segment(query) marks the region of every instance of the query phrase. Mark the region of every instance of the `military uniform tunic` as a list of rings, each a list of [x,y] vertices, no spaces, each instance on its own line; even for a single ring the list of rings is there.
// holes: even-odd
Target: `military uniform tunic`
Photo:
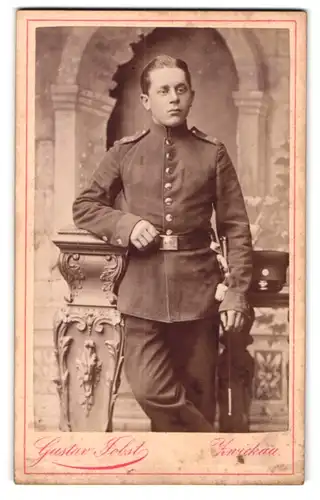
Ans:
[[[150,129],[131,137],[120,140],[108,151],[93,176],[91,183],[76,199],[73,206],[74,221],[77,226],[93,233],[111,244],[126,248],[128,252],[128,264],[118,292],[118,309],[124,314],[167,323],[193,320],[208,317],[219,310],[234,309],[245,313],[248,309],[246,295],[251,280],[252,262],[251,236],[247,214],[237,175],[224,145],[195,129],[189,130],[186,124],[171,129],[152,122]],[[135,224],[142,219],[148,220],[161,234],[185,236],[210,233],[213,209],[215,213],[217,233],[227,237],[230,272],[230,283],[225,298],[220,305],[215,299],[216,286],[221,280],[219,265],[215,253],[208,244],[196,249],[169,251],[154,250],[143,252],[131,248],[130,235]],[[113,207],[119,191],[123,191],[126,208],[122,211]]]

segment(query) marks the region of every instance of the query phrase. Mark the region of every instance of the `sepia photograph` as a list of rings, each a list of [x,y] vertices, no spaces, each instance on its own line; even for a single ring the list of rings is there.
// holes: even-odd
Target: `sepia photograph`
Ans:
[[[222,22],[214,21],[218,14],[183,13],[111,13],[106,12],[86,18],[86,13],[31,13],[22,12],[20,36],[27,37],[24,89],[26,93],[25,136],[25,207],[21,211],[26,220],[25,285],[25,360],[25,385],[24,438],[33,448],[24,462],[36,473],[43,474],[50,467],[67,473],[130,467],[133,472],[150,457],[153,439],[177,440],[180,455],[185,454],[180,443],[206,439],[211,460],[220,460],[219,471],[242,465],[249,471],[283,473],[301,479],[301,456],[294,469],[289,448],[296,420],[302,433],[303,403],[299,403],[300,420],[295,417],[295,391],[303,392],[303,372],[295,386],[294,378],[304,363],[303,290],[292,292],[303,268],[293,258],[303,259],[303,247],[296,251],[296,234],[304,235],[303,219],[297,229],[296,208],[296,156],[301,153],[300,186],[304,185],[304,125],[300,122],[302,143],[297,146],[297,108],[304,105],[302,64],[300,100],[297,105],[297,22],[303,50],[305,18],[302,13],[263,13],[250,16],[219,12]],[[281,441],[288,439],[285,458],[271,462],[281,455]],[[118,457],[118,462],[107,465],[99,463],[104,459]],[[300,292],[300,317],[293,309]],[[161,476],[162,460],[151,469]],[[297,363],[295,348],[299,339],[300,351]],[[260,460],[257,471],[249,460]],[[23,370],[20,357],[15,370]],[[299,322],[298,338],[292,335]]]

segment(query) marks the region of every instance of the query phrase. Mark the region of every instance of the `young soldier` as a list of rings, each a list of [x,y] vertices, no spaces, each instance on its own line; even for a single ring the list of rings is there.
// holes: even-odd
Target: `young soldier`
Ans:
[[[194,98],[189,70],[184,61],[166,56],[158,56],[145,67],[141,76],[141,102],[151,116],[149,129],[118,141],[107,153],[93,176],[91,183],[74,202],[74,220],[76,225],[97,235],[109,243],[127,248],[129,253],[127,270],[120,285],[118,296],[118,309],[122,312],[125,323],[125,356],[124,367],[128,381],[137,400],[151,421],[153,431],[169,431],[212,432],[215,413],[215,374],[217,362],[219,319],[226,331],[241,332],[249,310],[246,295],[251,279],[252,257],[251,235],[243,198],[235,170],[223,144],[194,128],[189,131],[186,120]],[[228,288],[223,301],[219,303],[215,298],[216,286],[222,280],[216,254],[211,248],[211,218],[215,209],[217,232],[227,238],[230,272]],[[126,211],[113,209],[114,200],[122,189],[127,207]]]

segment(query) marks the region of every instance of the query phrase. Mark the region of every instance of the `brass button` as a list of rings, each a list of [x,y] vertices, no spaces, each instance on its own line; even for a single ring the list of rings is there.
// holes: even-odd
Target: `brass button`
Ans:
[[[166,175],[167,174],[170,174],[171,172],[171,170],[168,166],[165,170]]]
[[[172,140],[170,138],[166,138],[165,140],[165,144],[169,146],[172,145]]]
[[[123,244],[122,243],[122,242],[121,238],[119,238],[116,240],[119,245]]]
[[[164,199],[166,205],[171,205],[172,203],[172,198],[168,197],[166,199],[165,197],[165,201]]]
[[[169,151],[166,154],[167,161],[168,159],[169,161],[173,160],[173,159],[175,155],[175,151],[173,150]]]
[[[174,219],[173,218],[171,214],[167,214],[165,217],[166,221],[170,222]]]
[[[169,183],[165,183],[164,188],[168,190],[172,188],[172,184],[168,182]]]
[[[173,234],[173,230],[169,229],[166,230],[166,235],[168,235],[169,236]]]

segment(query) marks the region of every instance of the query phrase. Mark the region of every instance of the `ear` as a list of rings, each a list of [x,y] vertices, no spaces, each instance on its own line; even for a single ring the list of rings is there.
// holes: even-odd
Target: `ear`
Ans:
[[[146,94],[141,94],[140,97],[141,102],[145,109],[148,111],[150,110],[150,100],[148,95]]]

